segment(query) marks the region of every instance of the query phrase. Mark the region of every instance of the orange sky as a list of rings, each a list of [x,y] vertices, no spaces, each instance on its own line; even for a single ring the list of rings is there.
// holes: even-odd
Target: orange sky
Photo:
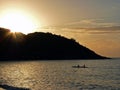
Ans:
[[[69,38],[73,38],[80,43],[93,50],[99,54],[111,57],[120,57],[120,16],[120,1],[118,0],[0,0],[0,20],[2,20],[2,16],[4,16],[4,13],[13,9],[17,10],[18,12],[21,11],[25,12],[25,15],[32,17],[29,19],[36,21],[37,28],[34,29],[33,32],[35,31],[50,32],[63,35]]]

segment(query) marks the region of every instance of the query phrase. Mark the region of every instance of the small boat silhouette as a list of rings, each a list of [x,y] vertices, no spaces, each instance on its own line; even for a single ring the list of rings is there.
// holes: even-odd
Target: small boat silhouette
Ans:
[[[81,66],[79,65],[72,66],[72,68],[89,68],[85,66],[85,64]]]

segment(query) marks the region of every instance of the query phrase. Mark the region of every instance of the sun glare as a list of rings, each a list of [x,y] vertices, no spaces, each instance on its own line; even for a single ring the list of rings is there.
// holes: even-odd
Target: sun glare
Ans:
[[[17,11],[10,11],[12,12],[8,12],[5,14],[3,16],[0,20],[0,27],[2,27],[7,28],[11,30],[11,32],[21,32],[25,34],[27,34],[33,32],[34,32],[34,30],[36,27],[36,22],[35,24],[34,20],[31,20],[33,19],[29,16],[21,12]]]

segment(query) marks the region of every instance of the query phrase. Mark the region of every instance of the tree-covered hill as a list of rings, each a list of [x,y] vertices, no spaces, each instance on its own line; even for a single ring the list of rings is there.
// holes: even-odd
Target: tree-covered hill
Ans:
[[[11,33],[10,30],[2,28],[0,28],[0,60],[55,60],[62,59],[60,60],[73,59],[105,59],[106,57],[101,56],[97,54],[93,51],[83,46],[78,43],[73,39],[68,39],[64,37],[59,35],[55,35],[50,33],[45,33],[39,32],[31,33],[27,35],[25,35],[21,33]]]

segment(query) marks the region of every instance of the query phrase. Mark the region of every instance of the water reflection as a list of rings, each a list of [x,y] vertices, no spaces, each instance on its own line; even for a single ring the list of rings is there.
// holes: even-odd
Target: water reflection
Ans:
[[[37,83],[37,80],[34,79],[37,77],[40,79],[40,76],[38,75],[42,75],[39,73],[43,73],[44,69],[44,63],[42,66],[39,62],[39,64],[35,62],[28,62],[30,63],[26,62],[13,62],[15,63],[10,62],[8,63],[4,63],[0,64],[0,83],[5,84],[11,85],[12,87],[12,85],[16,86],[25,87],[30,87],[35,86],[33,85]]]
[[[120,89],[119,86],[120,88],[119,82],[120,84],[120,76],[119,78],[120,72],[119,73],[120,68],[120,64],[119,60],[113,61],[114,60],[106,61],[108,60],[96,61],[76,61],[72,60],[74,61],[42,61],[18,62],[1,62],[0,65],[0,88],[10,87],[14,90],[14,88],[18,88],[18,87],[22,88],[21,90],[27,89],[38,90],[83,90],[85,89],[90,90],[88,89],[95,90],[103,90]],[[81,65],[85,64],[86,65],[90,68],[72,68],[73,65],[79,65],[77,64]]]

